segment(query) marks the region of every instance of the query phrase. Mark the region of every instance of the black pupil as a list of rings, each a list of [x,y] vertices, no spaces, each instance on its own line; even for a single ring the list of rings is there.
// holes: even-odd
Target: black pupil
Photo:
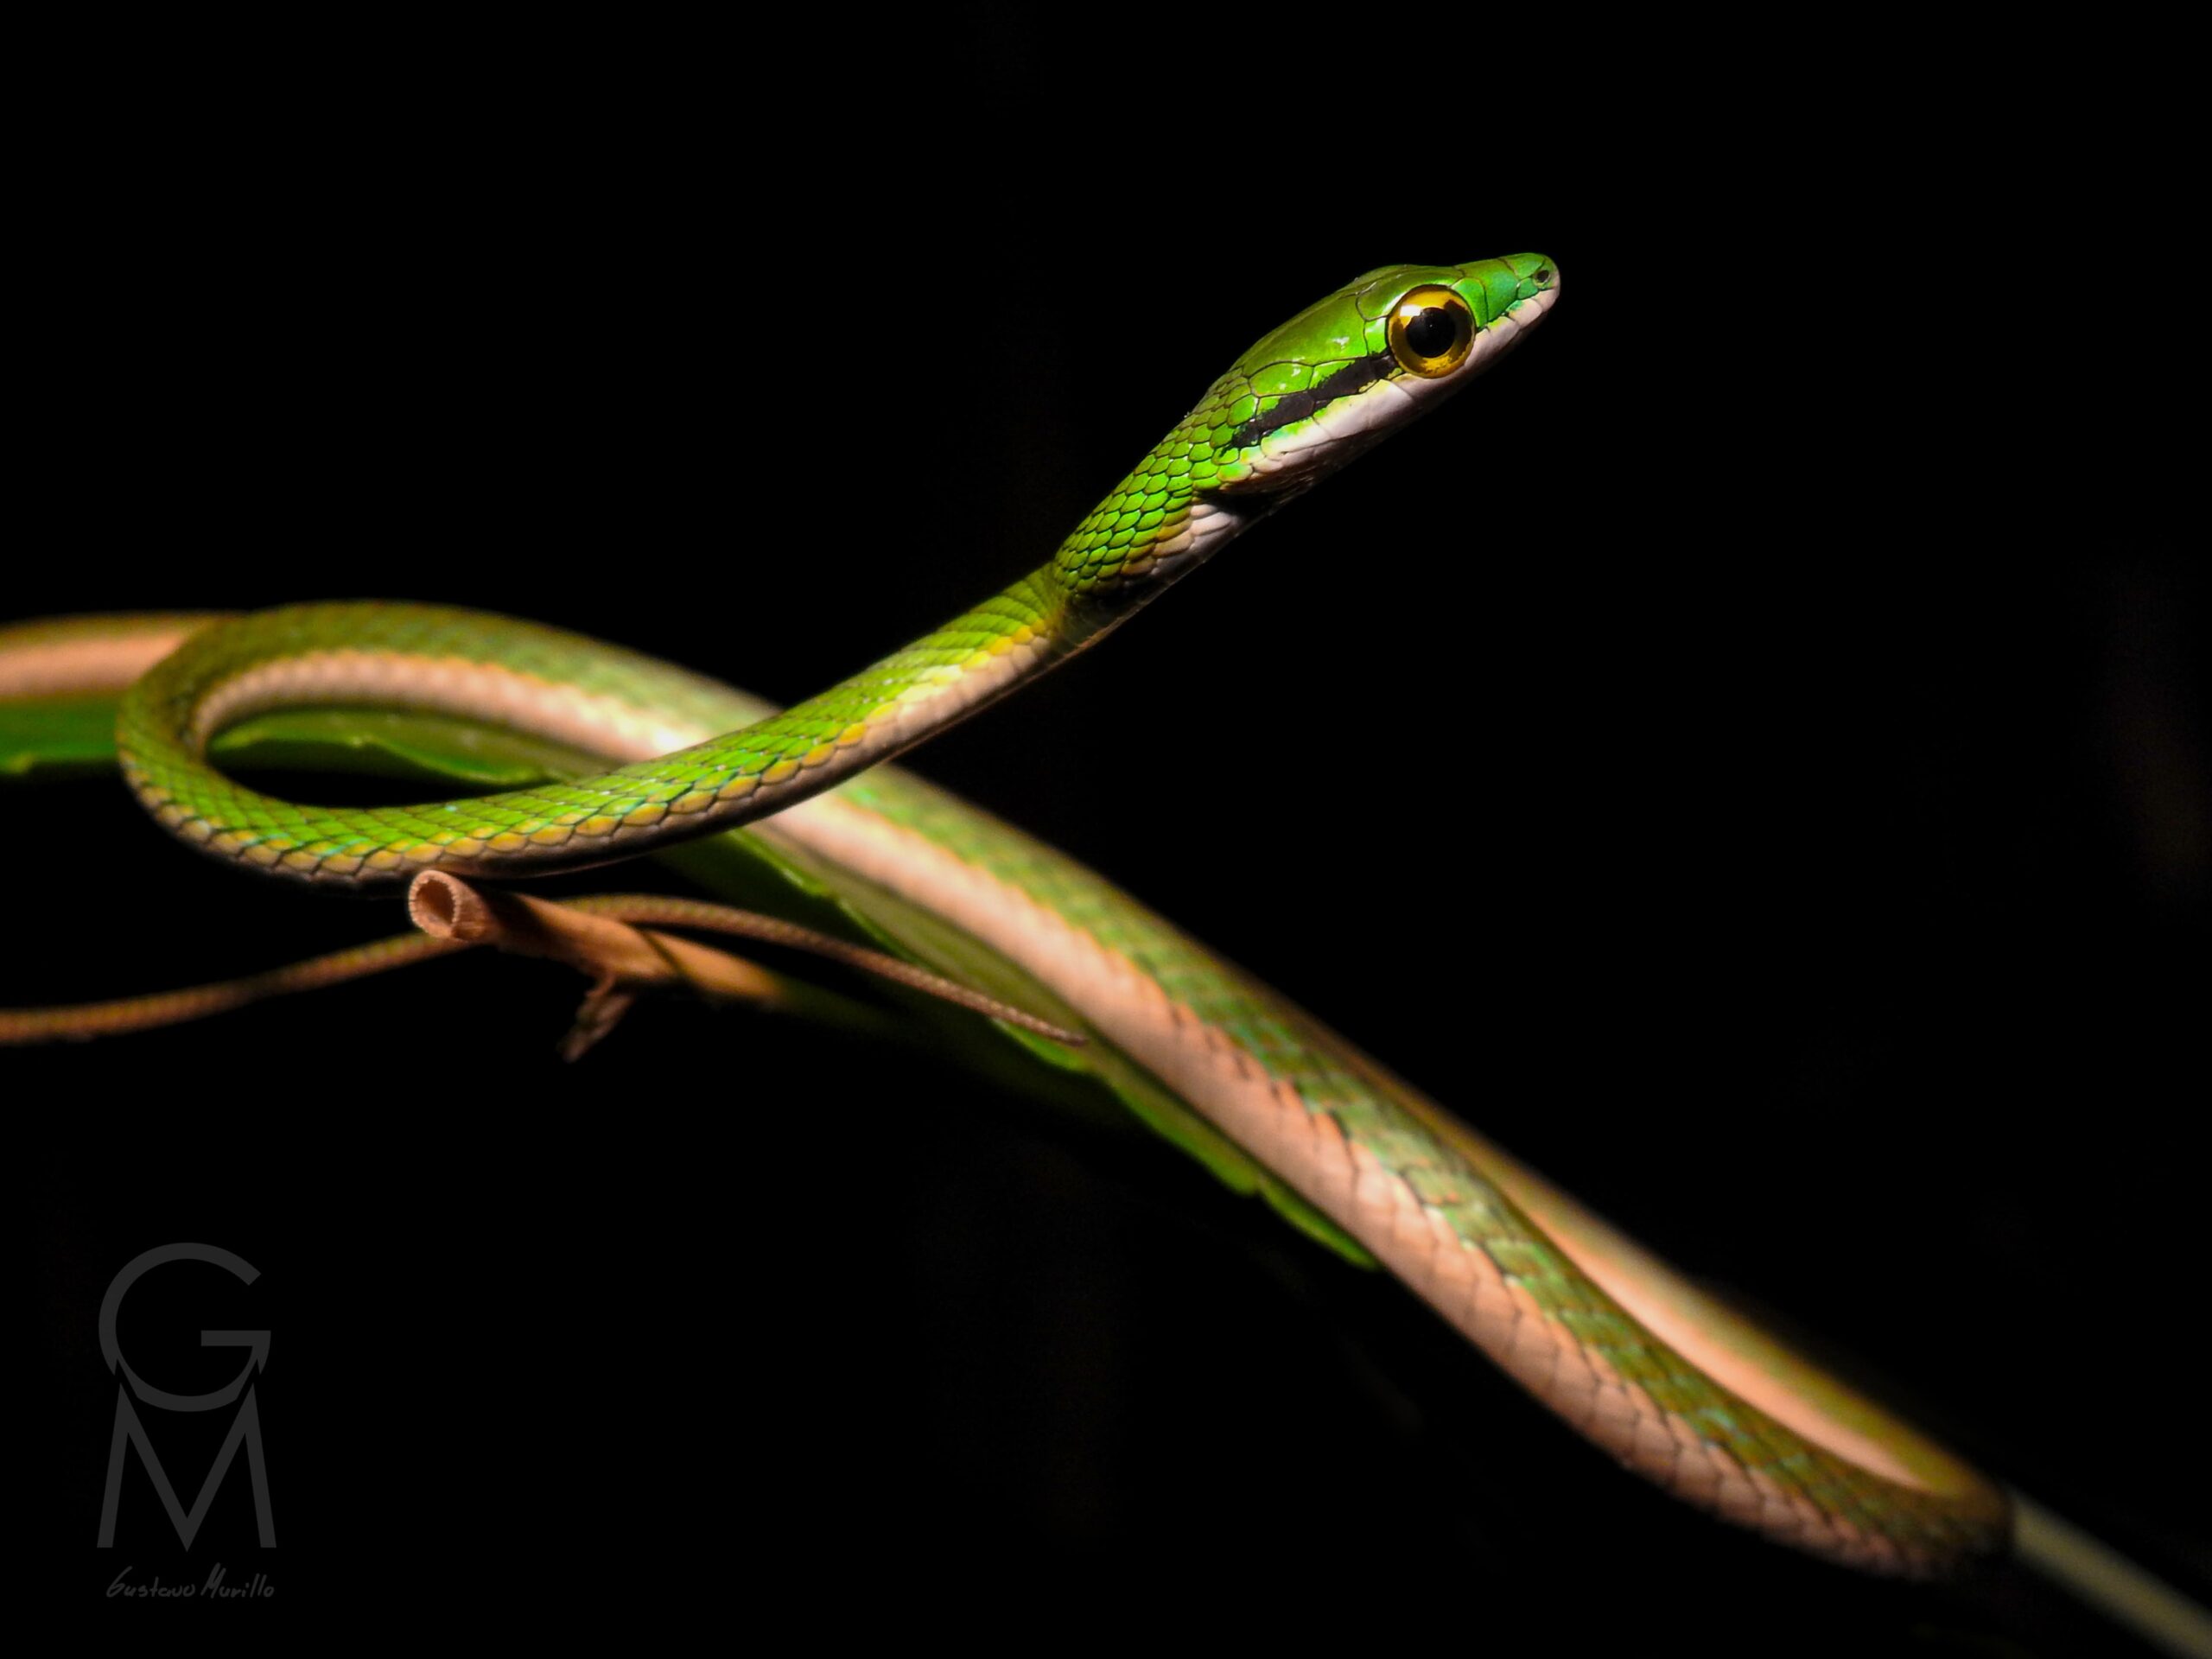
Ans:
[[[1431,307],[1426,308],[1405,327],[1404,336],[1408,343],[1417,354],[1426,359],[1444,356],[1452,346],[1456,331],[1451,314],[1440,308]]]

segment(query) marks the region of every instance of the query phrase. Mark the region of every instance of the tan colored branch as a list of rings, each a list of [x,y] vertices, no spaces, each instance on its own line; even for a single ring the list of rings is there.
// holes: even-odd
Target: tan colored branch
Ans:
[[[560,902],[477,887],[442,873],[424,872],[410,888],[409,912],[421,931],[349,949],[247,977],[169,992],[55,1008],[0,1009],[0,1046],[87,1039],[183,1023],[262,1001],[367,976],[479,944],[566,962],[593,982],[563,1051],[573,1058],[612,1028],[642,990],[681,985],[707,996],[817,1015],[826,1012],[821,995],[743,959],[662,931],[671,927],[723,933],[805,952],[894,982],[1066,1045],[1081,1045],[1083,1036],[893,957],[777,918],[709,902],[646,894],[597,895]]]

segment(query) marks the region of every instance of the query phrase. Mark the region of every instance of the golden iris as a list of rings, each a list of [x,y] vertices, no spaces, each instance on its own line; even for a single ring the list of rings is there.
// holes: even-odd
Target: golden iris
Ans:
[[[1426,378],[1438,378],[1451,372],[1465,359],[1471,345],[1475,325],[1470,306],[1454,289],[1440,286],[1426,285],[1411,289],[1395,305],[1387,323],[1387,340],[1395,361],[1408,372]]]

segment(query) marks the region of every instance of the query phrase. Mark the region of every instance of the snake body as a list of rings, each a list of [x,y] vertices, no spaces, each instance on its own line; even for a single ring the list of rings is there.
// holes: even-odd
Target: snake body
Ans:
[[[789,710],[593,778],[456,803],[346,811],[302,807],[238,787],[200,758],[215,730],[257,710],[302,702],[388,702],[476,712],[485,705],[477,669],[503,664],[527,677],[531,665],[493,657],[460,627],[436,638],[424,613],[294,608],[267,613],[181,652],[131,689],[118,717],[119,762],[140,799],[168,828],[210,853],[316,882],[365,889],[403,883],[422,868],[511,878],[608,861],[765,817],[902,751],[1097,640],[1243,529],[1480,372],[1541,319],[1557,295],[1555,274],[1539,255],[1456,266],[1395,266],[1370,273],[1255,343],[1065,539],[1051,562],[924,638]],[[537,701],[536,688],[518,687],[511,702]]]
[[[1926,1576],[2002,1547],[2010,1524],[2004,1493],[1951,1455],[1784,1351],[1313,1020],[1077,863],[882,761],[1094,642],[1252,522],[1469,379],[1544,317],[1560,291],[1551,262],[1529,254],[1459,266],[1388,268],[1361,277],[1257,342],[1068,537],[1050,563],[934,632],[780,715],[712,681],[551,628],[429,605],[305,605],[208,626],[156,619],[117,632],[0,634],[0,693],[129,682],[117,734],[124,771],[143,803],[171,830],[210,855],[325,887],[391,887],[426,868],[504,877],[607,861],[741,824],[847,878],[874,884],[978,938],[1077,1010],[1102,1043],[1143,1069],[1400,1277],[1553,1410],[1615,1457],[1688,1501],[1811,1552],[1878,1571]],[[483,798],[398,808],[302,807],[235,785],[200,758],[215,731],[255,711],[319,701],[467,712],[604,757],[604,773]]]

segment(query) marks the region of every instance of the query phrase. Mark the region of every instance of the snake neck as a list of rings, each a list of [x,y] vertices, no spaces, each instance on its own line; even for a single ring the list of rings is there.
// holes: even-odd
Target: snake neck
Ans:
[[[1220,414],[1202,404],[1079,523],[1049,563],[817,696],[739,730],[629,764],[601,775],[471,800],[391,808],[323,808],[290,804],[242,788],[207,765],[206,749],[222,728],[275,708],[353,702],[481,717],[612,758],[639,753],[639,711],[595,700],[511,659],[513,637],[445,608],[396,605],[287,607],[208,631],[135,685],[119,711],[118,750],[124,775],[149,811],[184,840],[220,857],[322,885],[368,892],[399,886],[426,868],[482,877],[522,877],[613,861],[766,817],[913,747],[1010,693],[1106,635],[1261,515],[1266,499],[1229,504],[1210,495],[1206,439],[1192,434]]]
[[[512,632],[486,629],[492,620],[439,607],[379,604],[302,606],[266,612],[206,631],[137,683],[118,710],[118,754],[124,777],[150,813],[186,842],[226,861],[338,889],[373,893],[399,887],[426,868],[497,880],[604,864],[746,823],[811,796],[945,729],[1092,644],[1158,594],[1195,556],[1160,554],[1147,576],[1072,590],[1054,566],[1043,567],[876,663],[790,709],[686,748],[678,732],[619,691],[596,696],[512,658]],[[331,704],[396,707],[487,721],[609,758],[654,754],[605,773],[468,800],[391,807],[315,807],[260,794],[216,772],[203,757],[220,729],[270,709]],[[1236,522],[1223,514],[1215,538]]]

